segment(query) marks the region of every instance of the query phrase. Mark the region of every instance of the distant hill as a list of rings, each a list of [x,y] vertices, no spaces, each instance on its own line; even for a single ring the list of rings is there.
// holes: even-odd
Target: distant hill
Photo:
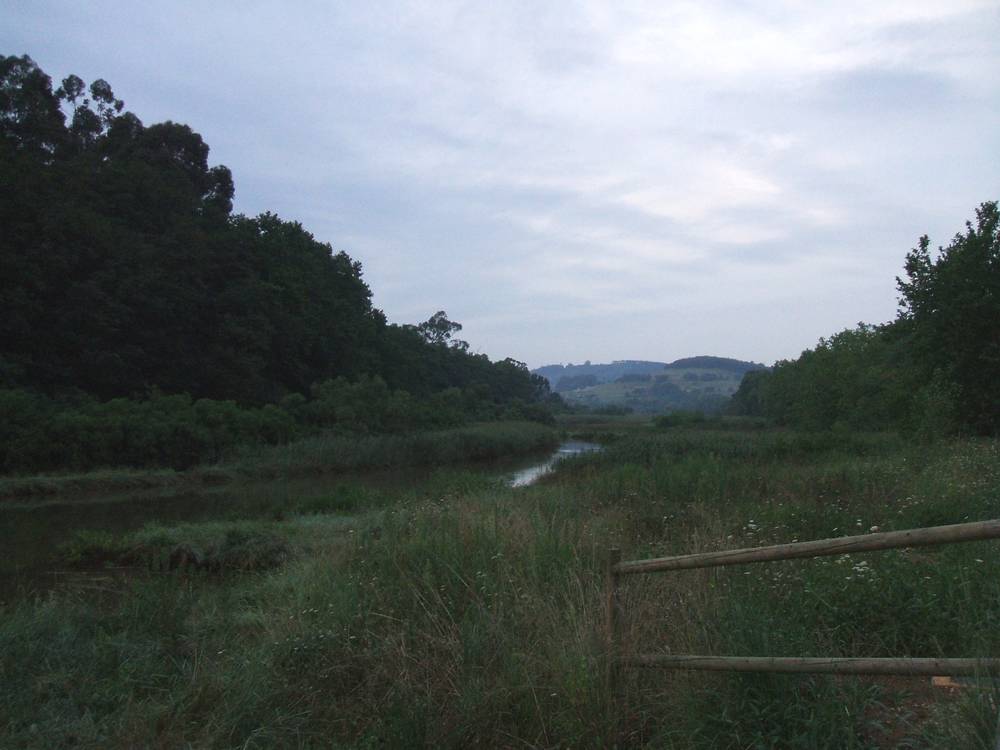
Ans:
[[[639,360],[623,360],[605,364],[593,364],[588,361],[581,365],[548,365],[532,371],[548,379],[551,388],[572,404],[598,407],[611,405],[628,407],[642,413],[659,413],[685,409],[696,409],[709,412],[720,410],[738,388],[744,374],[752,370],[767,369],[763,364],[715,356],[697,356],[680,359],[669,363]]]
[[[570,377],[577,378],[587,376],[593,376],[597,383],[611,382],[626,374],[648,374],[661,373],[668,364],[661,362],[634,360],[626,360],[616,361],[606,364],[592,364],[589,360],[582,364],[577,365],[571,364],[563,365],[559,364],[547,365],[531,371],[546,378],[553,390],[558,390],[560,380]]]
[[[752,370],[767,369],[764,364],[722,357],[702,355],[675,360],[675,361],[665,366],[671,369],[681,369],[698,368],[715,369],[733,372],[741,376],[747,372]]]

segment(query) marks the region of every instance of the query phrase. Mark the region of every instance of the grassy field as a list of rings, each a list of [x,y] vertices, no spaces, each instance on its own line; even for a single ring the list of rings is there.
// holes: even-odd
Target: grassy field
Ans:
[[[126,535],[82,535],[63,549],[67,564],[112,566],[37,599],[5,605],[0,614],[0,747],[463,747],[467,746],[733,748],[991,748],[997,708],[995,690],[931,691],[926,680],[624,672],[614,693],[607,690],[600,614],[606,549],[619,546],[628,559],[1000,517],[1000,443],[982,439],[914,445],[892,436],[811,434],[712,428],[656,431],[630,421],[603,453],[570,459],[540,484],[515,491],[478,472],[443,470],[406,489],[293,505],[283,518],[153,526]],[[757,655],[921,656],[1000,656],[1000,556],[995,542],[642,577],[628,582],[623,591],[625,647],[636,651]]]

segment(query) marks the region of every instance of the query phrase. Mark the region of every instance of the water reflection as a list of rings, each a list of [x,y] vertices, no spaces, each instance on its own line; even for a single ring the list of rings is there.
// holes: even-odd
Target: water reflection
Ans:
[[[150,522],[166,525],[200,521],[280,518],[288,509],[308,506],[310,501],[344,493],[360,486],[378,493],[404,492],[432,476],[439,467],[407,467],[386,471],[336,474],[262,481],[240,481],[213,487],[169,487],[83,496],[70,493],[54,496],[43,501],[0,502],[0,603],[12,598],[23,586],[44,588],[50,582],[48,574],[59,559],[59,547],[81,529],[103,531],[118,534],[140,528]]]
[[[391,470],[261,481],[247,481],[212,487],[171,487],[85,496],[69,494],[36,501],[0,503],[0,604],[11,599],[23,586],[46,588],[52,566],[57,563],[59,546],[81,529],[123,533],[153,522],[169,525],[180,522],[266,518],[273,518],[294,507],[306,507],[312,498],[323,498],[357,486],[388,495],[409,492],[439,471],[471,471],[509,480],[512,487],[529,485],[550,470],[559,459],[566,456],[601,449],[597,444],[571,441],[562,444],[554,453],[489,462],[425,467],[397,468]]]
[[[552,471],[557,462],[568,456],[598,451],[603,447],[598,444],[580,441],[568,441],[561,444],[557,450],[548,458],[542,462],[520,470],[514,473],[509,481],[510,487],[521,487],[531,485],[546,474]]]

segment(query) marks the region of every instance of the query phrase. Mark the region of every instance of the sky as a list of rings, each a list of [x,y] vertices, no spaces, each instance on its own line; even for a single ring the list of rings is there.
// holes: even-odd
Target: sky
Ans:
[[[795,357],[820,339],[863,321],[876,324],[894,318],[904,256],[922,234],[945,246],[983,201],[1000,199],[1000,9],[998,0],[785,2],[311,2],[57,2],[6,0],[0,6],[0,54],[28,54],[57,82],[72,72],[89,82],[102,77],[145,124],[169,120],[189,124],[211,146],[210,163],[228,165],[236,180],[236,210],[250,216],[267,210],[303,224],[317,238],[361,261],[376,304],[392,322],[417,324],[443,308],[475,352],[542,364],[625,359],[663,360],[707,354],[766,362]]]

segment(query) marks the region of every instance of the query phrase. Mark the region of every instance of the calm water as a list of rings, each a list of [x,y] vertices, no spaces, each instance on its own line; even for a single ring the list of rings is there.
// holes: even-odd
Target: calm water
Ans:
[[[334,475],[183,489],[169,488],[116,493],[105,496],[53,496],[41,502],[22,503],[0,502],[0,602],[9,600],[25,589],[48,588],[58,576],[57,549],[77,531],[83,529],[121,533],[140,528],[150,522],[165,524],[201,520],[272,517],[282,508],[297,502],[331,494],[348,485],[359,485],[387,492],[411,490],[439,469],[467,470],[503,479],[513,487],[527,486],[552,469],[556,461],[565,456],[600,449],[595,443],[565,442],[553,453],[546,452],[497,462],[414,468],[346,475]]]
[[[150,522],[167,524],[189,521],[235,518],[259,518],[274,514],[284,500],[320,495],[331,490],[332,482],[295,480],[247,485],[233,484],[210,488],[168,488],[88,496],[55,495],[40,502],[14,503],[6,500],[0,507],[0,601],[8,601],[22,588],[47,588],[57,579],[57,549],[78,530],[99,530],[119,533],[137,529]]]
[[[580,441],[568,441],[561,444],[554,453],[543,461],[521,469],[515,472],[509,481],[510,487],[521,487],[530,485],[546,474],[552,471],[557,462],[569,456],[598,451],[603,448],[599,444]]]

